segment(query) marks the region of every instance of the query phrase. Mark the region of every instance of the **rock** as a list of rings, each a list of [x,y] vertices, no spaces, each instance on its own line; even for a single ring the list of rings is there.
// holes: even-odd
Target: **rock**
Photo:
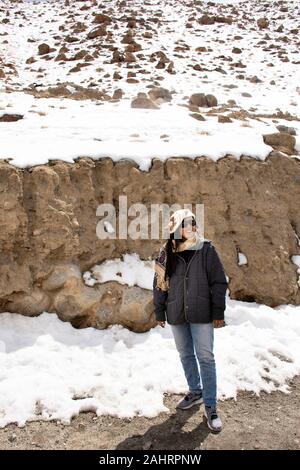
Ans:
[[[231,107],[235,107],[236,105],[236,101],[232,99],[229,99],[227,102],[228,106]]]
[[[288,133],[280,132],[279,133],[275,133],[263,135],[263,139],[265,143],[265,144],[269,145],[275,149],[275,150],[279,150],[290,155],[293,155],[295,151],[294,146],[295,148],[296,141],[295,137],[294,137]]]
[[[93,29],[88,33],[87,38],[90,39],[94,39],[98,37],[103,37],[107,35],[107,32],[105,28],[103,27],[98,27]]]
[[[153,296],[152,292],[136,286],[128,288],[126,286],[123,290],[122,302],[120,306],[119,315],[119,323],[120,321],[129,328],[140,332],[149,330],[149,327],[152,327],[156,325],[153,303]]]
[[[127,24],[127,28],[131,29],[136,28],[137,24],[135,19],[130,19]]]
[[[129,52],[126,51],[124,57],[125,62],[129,63],[136,62],[136,58],[133,53]]]
[[[47,292],[56,291],[63,288],[66,284],[70,284],[72,281],[72,279],[76,279],[81,282],[81,274],[80,270],[77,265],[71,264],[63,265],[54,267],[48,275],[42,282],[42,289]]]
[[[238,54],[242,53],[242,50],[239,48],[235,47],[232,49],[232,53]]]
[[[122,89],[118,89],[114,91],[112,98],[114,100],[118,100],[122,99],[122,98],[124,94],[123,90]]]
[[[20,114],[11,114],[5,113],[2,115],[0,115],[0,122],[14,122],[23,119],[24,116]]]
[[[156,102],[157,101],[160,103],[167,102],[171,102],[172,100],[172,95],[169,90],[166,89],[162,87],[153,87],[148,93],[149,97],[151,100]]]
[[[155,67],[157,69],[164,69],[165,67],[165,62],[161,61],[159,61]]]
[[[142,46],[134,41],[133,42],[127,45],[125,49],[125,51],[132,52],[137,52],[141,50],[142,50]]]
[[[232,24],[233,20],[233,18],[232,17],[228,17],[216,15],[213,17],[215,22],[221,23]]]
[[[7,310],[12,313],[17,312],[26,316],[32,317],[40,314],[45,311],[49,311],[51,303],[50,297],[42,290],[38,288],[34,288],[31,292],[27,293],[21,292],[14,293],[9,296],[9,303],[7,307]]]
[[[199,24],[204,25],[209,25],[214,24],[215,20],[213,16],[210,16],[206,14],[204,14],[199,20]]]
[[[199,121],[205,121],[205,118],[199,113],[191,113],[190,116],[195,119]]]
[[[59,61],[66,62],[68,60],[65,54],[63,53],[58,54],[55,58],[54,61]]]
[[[123,37],[121,41],[121,43],[126,44],[130,44],[134,42],[134,40],[132,32],[129,30]]]
[[[48,44],[44,43],[43,43],[38,46],[38,54],[40,55],[44,55],[49,53],[50,52],[50,48]]]
[[[220,73],[224,74],[224,75],[228,73],[223,69],[221,67],[217,67],[213,70],[215,70]]]
[[[159,63],[161,63],[165,65],[170,62],[170,60],[167,56],[163,51],[157,51],[159,52],[152,53],[149,58],[150,62],[154,62],[157,60],[159,60]]]
[[[87,27],[85,24],[86,23],[81,22],[77,22],[74,28],[73,29],[73,33],[77,34],[82,32],[86,31]]]
[[[126,81],[128,83],[134,84],[139,83],[139,80],[135,78],[127,78]]]
[[[174,64],[172,60],[167,67],[166,70],[166,72],[170,74],[174,74],[176,73],[174,69]]]
[[[90,54],[86,54],[84,57],[84,61],[87,62],[92,62],[94,60],[94,56],[93,56]]]
[[[149,99],[145,93],[138,93],[137,97],[136,98],[132,100],[131,105],[132,108],[149,109],[159,109],[159,108],[153,101]]]
[[[66,265],[55,268],[59,270],[56,284],[61,286],[53,291],[50,311],[56,311],[60,319],[64,321],[69,321],[75,327],[80,328],[92,326],[100,329],[104,329],[113,324],[119,324],[132,330],[138,332],[142,332],[147,331],[156,325],[155,317],[153,309],[153,304],[152,293],[139,287],[129,287],[114,281],[98,284],[96,288],[87,287],[83,282],[80,273],[76,272],[76,267]],[[50,287],[52,287],[56,277],[56,271],[54,270],[51,275]]]
[[[193,106],[202,107],[207,107],[207,102],[206,97],[204,93],[198,93],[191,95],[191,96],[189,100],[189,105]]]
[[[114,50],[113,53],[112,60],[111,58],[111,63],[120,63],[125,61],[125,57],[123,53],[118,50]]]
[[[221,123],[229,123],[234,122],[227,116],[219,115],[218,118],[218,122]]]
[[[208,94],[206,95],[207,107],[214,107],[218,105],[217,99],[214,95]]]
[[[122,79],[122,77],[120,73],[116,71],[115,73],[114,71],[113,78],[114,80],[118,80]]]
[[[206,107],[212,107],[217,106],[218,102],[215,96],[210,94],[206,95],[202,93],[198,93],[191,95],[191,96],[189,100],[189,106]]]
[[[108,15],[102,14],[96,14],[93,22],[97,24],[103,24],[107,25],[111,24],[112,20],[111,19]]]
[[[290,135],[294,136],[298,133],[296,133],[296,129],[294,128],[283,125],[279,125],[275,127],[277,128],[279,132],[284,133],[290,134]]]
[[[127,76],[128,77],[136,77],[136,72],[132,71],[128,71]]]
[[[69,43],[74,43],[79,41],[78,37],[70,35],[68,35],[65,37],[65,41]]]
[[[260,79],[256,76],[252,76],[249,81],[252,83],[262,83],[262,80]]]
[[[33,94],[34,96],[46,98],[59,97],[66,97],[70,99],[83,100],[89,99],[94,100],[110,101],[110,96],[103,92],[99,90],[91,88],[86,88],[76,84],[72,82],[71,85],[74,90],[72,92],[68,87],[69,83],[68,83],[53,87],[49,87],[48,89],[40,91],[33,89],[27,90],[27,93]]]
[[[73,57],[72,57],[68,60],[81,60],[85,58],[88,54],[89,53],[85,50],[81,50],[77,52],[76,53]]]
[[[82,66],[79,62],[77,65],[69,70],[69,73],[74,73],[82,71],[81,70]]]
[[[269,27],[269,21],[265,18],[261,18],[257,20],[257,24],[260,30],[261,29],[265,29]]]

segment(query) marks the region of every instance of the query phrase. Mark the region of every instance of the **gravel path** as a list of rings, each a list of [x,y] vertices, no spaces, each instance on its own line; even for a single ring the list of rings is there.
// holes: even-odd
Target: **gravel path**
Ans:
[[[96,417],[94,413],[84,413],[72,420],[71,425],[67,426],[54,422],[31,422],[21,429],[12,424],[0,430],[0,449],[119,449],[168,450],[233,449],[300,449],[300,410],[299,406],[300,396],[300,377],[296,377],[290,384],[292,392],[288,395],[278,392],[270,394],[262,393],[259,398],[252,394],[243,392],[239,394],[237,402],[230,400],[219,403],[219,409],[224,425],[223,431],[217,435],[211,434],[202,421],[202,406],[197,405],[189,410],[175,412],[175,406],[180,396],[175,395],[165,396],[165,403],[170,409],[170,415],[162,414],[153,419],[142,418],[138,417],[130,420],[126,420],[107,416]]]

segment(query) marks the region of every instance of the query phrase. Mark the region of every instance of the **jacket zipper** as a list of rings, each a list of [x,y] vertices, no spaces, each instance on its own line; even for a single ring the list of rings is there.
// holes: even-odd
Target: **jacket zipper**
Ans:
[[[184,277],[184,315],[187,322],[189,322],[189,321],[186,314],[186,275],[188,271],[188,269],[195,255],[197,250],[194,250],[195,252],[189,262],[187,266],[186,267],[186,269]],[[186,262],[185,259],[178,255],[180,259],[184,261],[184,262],[186,266]]]

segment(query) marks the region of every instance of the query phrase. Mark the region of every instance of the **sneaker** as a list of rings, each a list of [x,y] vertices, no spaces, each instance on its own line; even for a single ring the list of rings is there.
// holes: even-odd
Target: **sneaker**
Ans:
[[[221,431],[222,429],[222,423],[220,418],[218,415],[215,407],[211,407],[205,406],[204,413],[204,420],[206,421],[207,425],[211,431],[216,432],[216,433]]]
[[[177,403],[176,408],[181,409],[183,410],[188,409],[197,404],[199,404],[203,403],[203,401],[202,392],[197,393],[193,392],[188,392],[183,399],[182,399]]]

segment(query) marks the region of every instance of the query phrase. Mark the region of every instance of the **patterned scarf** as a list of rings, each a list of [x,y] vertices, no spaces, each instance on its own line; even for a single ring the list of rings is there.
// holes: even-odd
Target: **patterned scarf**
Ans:
[[[156,283],[157,287],[164,291],[168,291],[170,286],[170,282],[169,277],[166,273],[167,253],[166,248],[167,240],[161,248],[158,256],[155,260],[155,274],[157,278]],[[199,249],[201,246],[204,240],[196,229],[192,237],[182,242],[180,242],[178,247],[177,252],[180,252],[189,249]],[[172,241],[172,252],[175,253],[176,249],[176,243],[174,239]],[[164,278],[166,274],[166,279]]]

